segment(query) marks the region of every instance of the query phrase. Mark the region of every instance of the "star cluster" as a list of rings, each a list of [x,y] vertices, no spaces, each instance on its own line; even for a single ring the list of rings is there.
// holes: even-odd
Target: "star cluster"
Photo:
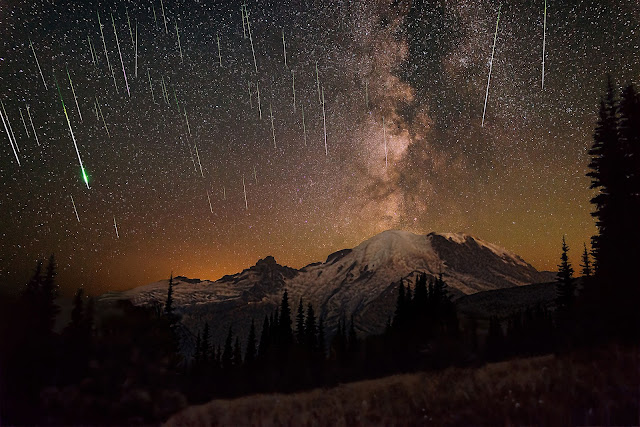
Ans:
[[[211,279],[240,270],[271,254],[282,264],[298,267],[323,259],[329,252],[352,246],[385,229],[400,228],[417,232],[464,231],[513,250],[539,269],[555,269],[563,234],[574,250],[574,259],[595,230],[590,214],[588,180],[585,175],[598,101],[608,73],[620,83],[636,82],[640,76],[640,7],[636,2],[548,1],[544,84],[541,88],[544,1],[502,3],[485,123],[481,124],[490,57],[499,5],[498,1],[420,2],[388,1],[285,1],[213,2],[193,0],[92,1],[8,1],[1,6],[0,94],[17,146],[18,166],[4,127],[0,152],[1,286],[13,286],[25,282],[37,260],[54,252],[60,266],[60,281],[66,293],[82,285],[91,293],[128,288],[175,274]],[[91,188],[85,185],[59,94],[64,102]],[[27,104],[38,136],[36,143],[27,115]]]

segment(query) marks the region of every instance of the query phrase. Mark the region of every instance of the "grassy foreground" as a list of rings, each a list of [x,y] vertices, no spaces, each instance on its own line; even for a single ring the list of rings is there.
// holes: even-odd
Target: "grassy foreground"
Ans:
[[[166,425],[230,425],[350,426],[355,425],[597,425],[640,425],[640,363],[638,347],[624,347],[613,345],[604,349],[575,352],[560,356],[550,355],[495,363],[476,368],[450,368],[443,371],[397,375],[389,377],[340,385],[329,389],[320,389],[288,395],[280,394],[256,395],[230,400],[215,400],[203,405],[190,407],[170,418]]]

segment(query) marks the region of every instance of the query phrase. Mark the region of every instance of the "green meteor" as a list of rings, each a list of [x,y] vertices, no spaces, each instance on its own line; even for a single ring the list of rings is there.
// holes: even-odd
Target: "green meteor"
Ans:
[[[54,74],[54,79],[61,101],[63,109],[67,122],[69,129],[74,145],[83,177],[83,179],[88,189],[90,189],[87,175],[80,155],[75,137],[73,132],[68,114],[64,102],[59,85],[57,81]]]

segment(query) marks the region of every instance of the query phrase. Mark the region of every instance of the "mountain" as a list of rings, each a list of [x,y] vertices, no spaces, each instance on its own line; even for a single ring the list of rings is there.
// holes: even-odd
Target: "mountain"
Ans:
[[[466,234],[438,233],[419,235],[404,231],[390,230],[374,236],[352,249],[345,249],[329,255],[325,261],[307,265],[299,270],[279,265],[273,257],[268,256],[242,272],[213,281],[194,279],[179,276],[174,278],[174,305],[183,316],[183,323],[193,331],[199,330],[207,320],[212,328],[216,342],[221,342],[232,322],[236,331],[246,331],[251,318],[255,319],[259,329],[266,314],[270,314],[278,305],[285,289],[289,291],[289,300],[294,315],[301,296],[306,304],[311,302],[318,313],[324,316],[327,329],[332,331],[343,316],[348,320],[353,315],[358,333],[367,334],[380,332],[393,312],[399,282],[414,283],[416,275],[423,272],[433,277],[441,273],[453,298],[486,290],[499,289],[554,280],[549,273],[538,271],[517,255],[505,249]],[[137,304],[161,305],[166,299],[168,279],[123,292],[103,295],[102,301],[126,298]]]

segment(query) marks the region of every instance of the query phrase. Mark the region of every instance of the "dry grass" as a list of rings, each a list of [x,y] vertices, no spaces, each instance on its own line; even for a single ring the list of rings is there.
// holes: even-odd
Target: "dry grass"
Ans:
[[[169,419],[167,425],[191,426],[196,425],[237,426],[251,425],[270,426],[435,425],[593,425],[640,424],[638,408],[639,376],[638,349],[612,346],[605,349],[588,353],[579,353],[558,357],[552,355],[497,363],[473,369],[451,368],[440,372],[397,375],[380,379],[346,384],[330,389],[318,389],[302,393],[287,395],[280,394],[258,395],[231,400],[215,400],[203,405],[188,408]]]

